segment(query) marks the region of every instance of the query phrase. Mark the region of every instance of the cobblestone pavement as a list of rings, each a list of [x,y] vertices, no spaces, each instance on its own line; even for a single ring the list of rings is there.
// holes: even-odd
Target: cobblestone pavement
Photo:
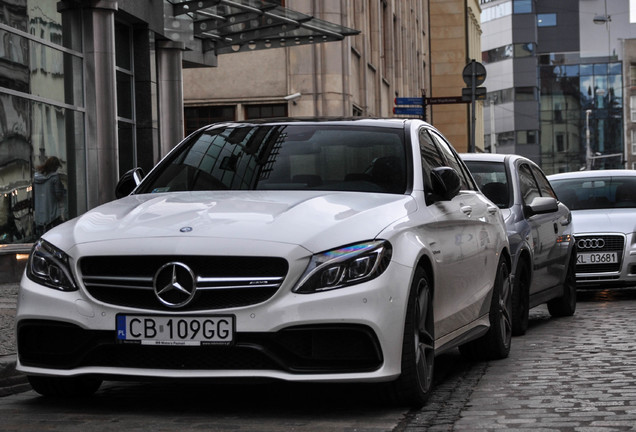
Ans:
[[[431,402],[396,429],[400,431],[536,431],[591,432],[636,431],[636,339],[633,334],[636,327],[636,289],[590,292],[580,292],[575,317],[551,319],[544,305],[532,310],[529,330],[525,336],[514,338],[509,359],[460,367],[461,371],[438,386],[432,396]]]
[[[17,300],[18,284],[0,284],[0,356],[15,354],[15,335],[14,329],[15,313]]]
[[[180,430],[195,430],[198,421],[216,425],[214,430],[223,431],[280,430],[294,420],[292,431],[382,431],[403,432],[480,431],[597,432],[636,431],[636,289],[579,293],[576,316],[556,319],[550,317],[545,306],[533,309],[530,316],[530,328],[525,336],[514,338],[509,359],[488,362],[468,362],[456,351],[438,357],[435,388],[428,403],[420,410],[411,411],[388,409],[368,395],[345,391],[339,399],[325,386],[325,395],[304,394],[302,385],[294,397],[271,396],[257,387],[250,399],[241,393],[232,396],[231,391],[216,399],[219,405],[190,396],[182,406],[175,399],[163,400],[162,394],[174,394],[174,389],[149,390],[142,384],[107,384],[95,398],[85,401],[85,406],[74,406],[64,402],[40,398],[32,391],[0,399],[0,412],[12,415],[6,430],[28,430],[36,415],[40,426],[54,430],[85,430],[92,427],[101,429],[105,415],[121,430],[143,430],[151,421],[167,430],[178,424]],[[126,417],[117,414],[122,400],[131,400]],[[175,407],[190,413],[191,424],[179,414],[175,418]],[[72,428],[68,422],[76,420],[81,415],[83,420]],[[63,429],[55,428],[60,421]]]

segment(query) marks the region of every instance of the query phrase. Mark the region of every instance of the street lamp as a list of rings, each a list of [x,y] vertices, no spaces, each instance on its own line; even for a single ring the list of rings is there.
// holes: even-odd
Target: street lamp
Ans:
[[[607,24],[610,22],[611,22],[611,16],[607,15],[597,15],[593,18],[593,22],[596,24],[600,25]]]
[[[598,25],[605,25],[607,30],[608,36],[608,57],[612,56],[611,55],[611,41],[610,28],[611,16],[607,12],[607,0],[605,0],[604,4],[605,8],[605,12],[604,15],[594,15],[593,22]]]
[[[592,164],[592,158],[590,142],[590,136],[589,119],[590,115],[593,111],[589,109],[587,110],[586,111],[586,170],[591,170]]]

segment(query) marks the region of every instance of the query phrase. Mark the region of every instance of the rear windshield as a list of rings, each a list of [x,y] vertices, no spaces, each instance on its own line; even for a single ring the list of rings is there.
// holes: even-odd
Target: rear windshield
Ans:
[[[182,145],[165,160],[158,167],[141,185],[136,193],[153,193],[177,191],[216,190],[301,190],[306,189],[323,190],[359,191],[403,194],[406,189],[406,166],[404,134],[402,129],[316,124],[300,125],[248,125],[220,127],[201,132]]]
[[[636,177],[600,177],[598,178],[564,179],[560,180],[551,180],[551,183],[559,199],[568,206],[570,210],[605,209],[612,208],[632,208],[636,207]]]

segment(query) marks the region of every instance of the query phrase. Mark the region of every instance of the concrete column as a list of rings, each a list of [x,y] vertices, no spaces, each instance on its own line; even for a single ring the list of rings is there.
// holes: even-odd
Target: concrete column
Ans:
[[[182,58],[182,54],[185,47],[184,43],[164,40],[157,42],[157,68],[159,103],[160,137],[160,145],[161,157],[165,156],[184,136]]]
[[[114,17],[118,7],[117,0],[87,0],[81,3],[71,1],[58,3],[58,10],[63,14],[68,11],[80,9],[81,13],[84,62],[85,103],[86,189],[88,210],[114,198],[114,189],[118,179],[118,154],[117,109],[115,63]]]

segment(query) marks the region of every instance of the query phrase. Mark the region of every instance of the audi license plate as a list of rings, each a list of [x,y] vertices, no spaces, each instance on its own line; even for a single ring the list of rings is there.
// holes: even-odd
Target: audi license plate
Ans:
[[[615,252],[600,252],[596,253],[577,253],[577,264],[587,265],[596,264],[609,264],[618,262],[618,254]]]
[[[234,316],[196,316],[178,317],[156,316],[119,315],[116,319],[117,337],[118,341],[126,343],[138,343],[150,345],[194,346],[216,344],[231,344],[234,338],[235,328]]]

